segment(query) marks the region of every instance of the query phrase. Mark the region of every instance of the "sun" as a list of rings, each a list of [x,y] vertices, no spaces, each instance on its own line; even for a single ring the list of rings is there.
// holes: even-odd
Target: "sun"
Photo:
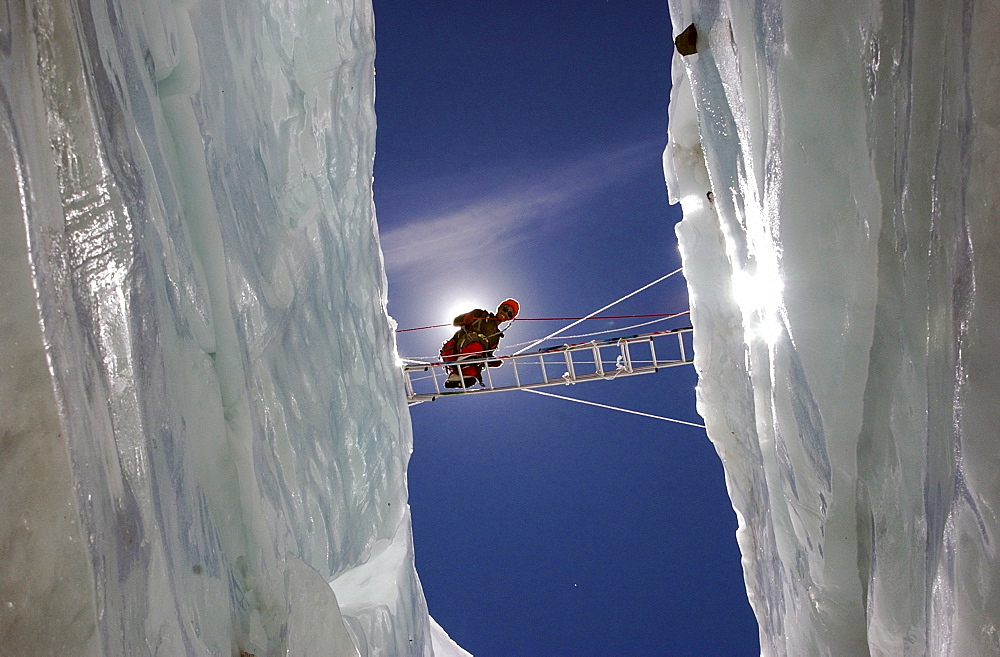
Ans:
[[[495,310],[499,301],[506,297],[497,295],[498,291],[488,284],[472,285],[463,284],[443,285],[434,311],[433,322],[437,324],[448,324],[447,330],[453,332],[452,322],[457,316],[475,309]]]
[[[441,319],[442,323],[448,323],[450,329],[452,320],[461,314],[479,308],[488,308],[488,306],[483,304],[482,299],[476,299],[472,297],[461,297],[450,302]]]

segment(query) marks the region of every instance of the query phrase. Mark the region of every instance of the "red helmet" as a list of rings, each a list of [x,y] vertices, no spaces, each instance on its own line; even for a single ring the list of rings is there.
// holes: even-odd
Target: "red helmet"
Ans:
[[[499,304],[497,310],[504,306],[508,306],[513,312],[512,317],[516,317],[519,312],[519,305],[517,301],[511,298],[509,298]]]

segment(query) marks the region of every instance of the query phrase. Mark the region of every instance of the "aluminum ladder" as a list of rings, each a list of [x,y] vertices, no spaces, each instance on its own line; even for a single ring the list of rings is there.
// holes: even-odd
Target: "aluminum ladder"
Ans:
[[[530,353],[462,361],[463,365],[501,361],[502,367],[484,367],[482,371],[482,385],[474,384],[468,387],[445,389],[443,384],[448,375],[446,368],[450,363],[437,362],[404,361],[403,368],[406,396],[410,405],[445,397],[574,384],[598,380],[611,380],[623,377],[657,372],[661,369],[692,363],[691,326],[670,330],[553,347]]]

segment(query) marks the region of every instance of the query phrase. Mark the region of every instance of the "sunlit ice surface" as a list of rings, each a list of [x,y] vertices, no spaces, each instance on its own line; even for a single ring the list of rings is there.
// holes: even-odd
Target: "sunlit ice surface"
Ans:
[[[732,281],[732,292],[741,311],[745,330],[745,343],[750,346],[755,340],[762,340],[770,346],[774,345],[782,334],[782,327],[779,314],[781,305],[783,285],[780,276],[772,269],[751,273],[744,271],[733,272]]]
[[[1000,566],[997,562],[998,455],[991,416],[1000,379],[996,364],[1000,245],[994,225],[1000,150],[996,103],[997,5],[776,2],[741,5],[675,0],[670,3],[675,35],[694,22],[698,32],[698,54],[674,58],[669,140],[663,163],[671,199],[682,204],[685,219],[676,227],[690,291],[699,408],[724,465],[736,515],[748,596],[759,622],[761,650],[766,655],[841,654],[997,654],[1000,648]]]

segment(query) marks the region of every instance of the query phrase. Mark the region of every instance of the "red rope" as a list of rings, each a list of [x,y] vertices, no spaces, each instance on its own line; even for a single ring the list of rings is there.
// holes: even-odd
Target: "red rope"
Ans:
[[[419,327],[403,329],[397,329],[396,331],[397,333],[413,331],[451,326],[452,325],[446,324],[438,324],[440,325],[435,325]]]
[[[674,317],[688,314],[689,310],[675,313],[647,314],[622,315],[593,317],[589,318],[590,320],[609,319],[624,319],[639,318],[662,317]],[[581,317],[547,317],[543,318],[517,318],[516,321],[570,321],[584,319]],[[449,324],[434,325],[403,329],[397,329],[396,333],[446,327],[452,326]]]

